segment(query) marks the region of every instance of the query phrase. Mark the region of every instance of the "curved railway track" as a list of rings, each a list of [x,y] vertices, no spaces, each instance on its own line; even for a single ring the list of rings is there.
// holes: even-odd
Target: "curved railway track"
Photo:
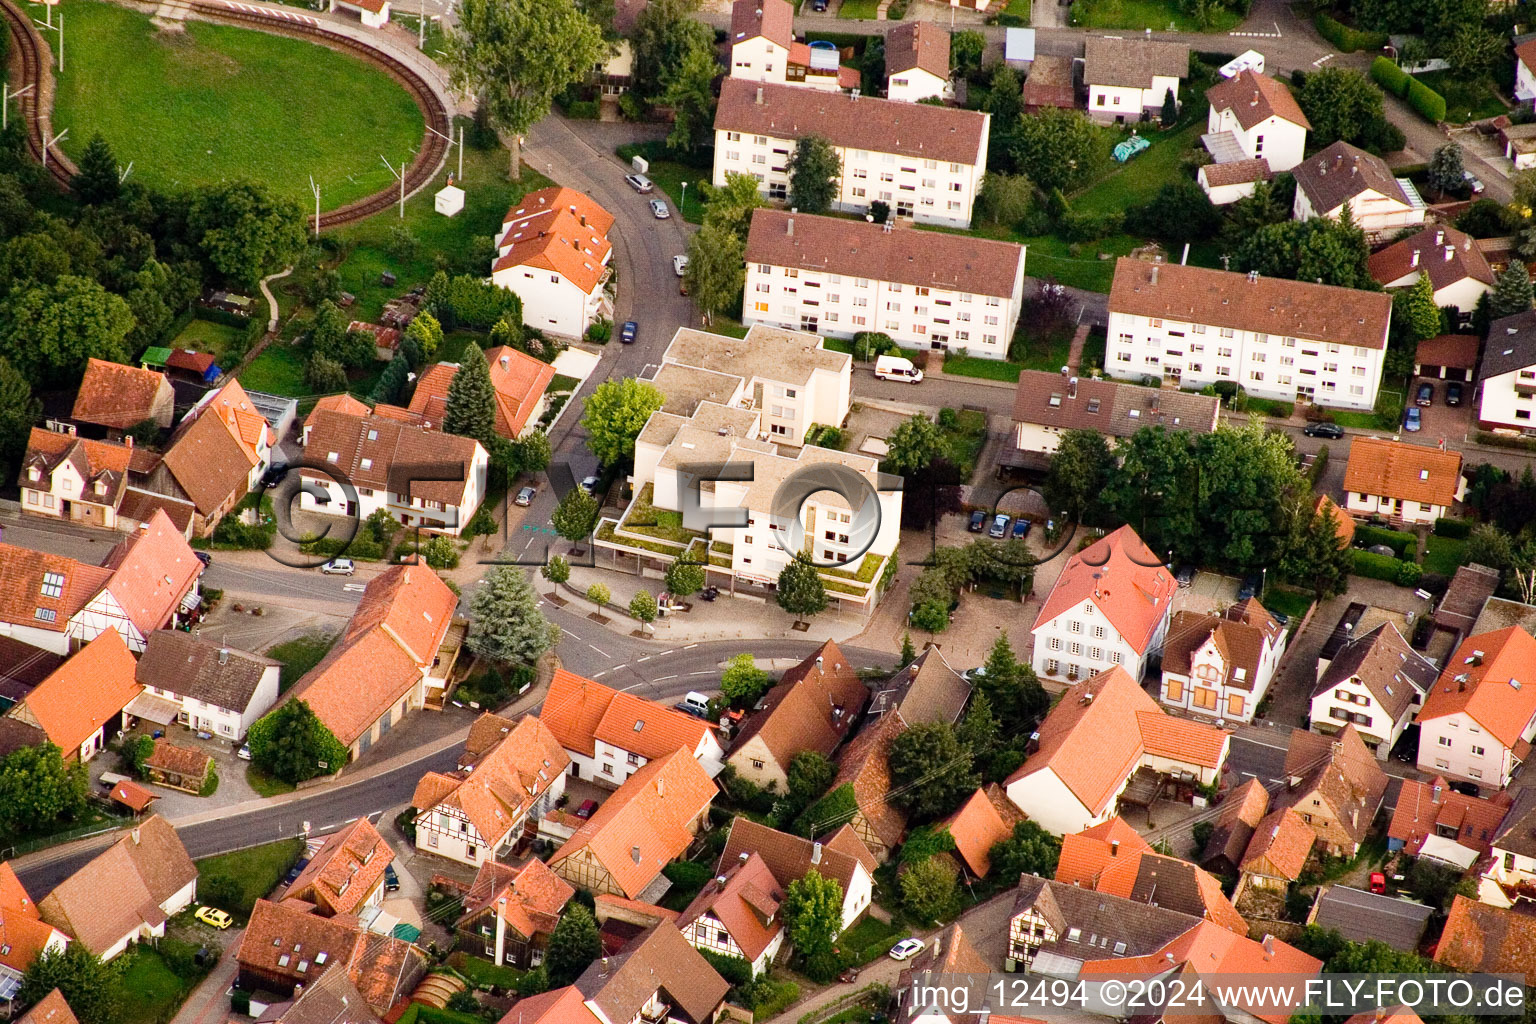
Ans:
[[[357,57],[383,70],[406,90],[422,113],[429,129],[405,175],[405,191],[409,197],[433,179],[447,156],[451,116],[434,89],[418,72],[392,55],[302,17],[266,13],[262,8],[225,0],[174,0],[173,4],[202,20],[226,23],[306,40]],[[0,8],[12,39],[10,59],[12,88],[33,85],[32,91],[18,100],[26,125],[27,146],[32,158],[45,165],[62,188],[68,189],[75,165],[56,147],[44,148],[51,121],[54,88],[49,49],[35,28],[28,13],[17,6],[15,0],[0,0]],[[398,201],[399,186],[392,187],[319,215],[320,229],[355,222],[385,210]],[[305,219],[314,228],[313,216]]]

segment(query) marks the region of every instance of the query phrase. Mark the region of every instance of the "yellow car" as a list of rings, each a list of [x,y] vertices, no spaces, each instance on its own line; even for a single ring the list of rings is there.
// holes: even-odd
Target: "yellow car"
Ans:
[[[232,923],[232,918],[227,912],[207,906],[199,906],[195,912],[195,918],[203,923],[220,930],[228,929]]]

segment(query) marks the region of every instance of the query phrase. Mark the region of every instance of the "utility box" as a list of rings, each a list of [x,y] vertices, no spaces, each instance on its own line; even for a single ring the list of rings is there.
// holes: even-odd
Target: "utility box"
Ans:
[[[465,191],[456,186],[448,185],[436,193],[434,203],[436,212],[445,216],[452,217],[461,212],[464,206],[465,198]]]

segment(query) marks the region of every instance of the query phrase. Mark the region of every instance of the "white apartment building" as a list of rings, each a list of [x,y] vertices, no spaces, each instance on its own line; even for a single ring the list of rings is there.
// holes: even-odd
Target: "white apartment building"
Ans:
[[[1245,69],[1233,78],[1219,82],[1207,91],[1209,106],[1207,132],[1202,141],[1217,163],[1263,158],[1273,172],[1288,171],[1302,160],[1310,124],[1289,89],[1272,77]]]
[[[1026,249],[1017,244],[766,209],[755,210],[745,252],[747,268],[741,321],[848,338],[868,330],[886,333],[903,346],[966,352],[986,358],[1005,359],[1022,306]]]
[[[1123,526],[1074,555],[1067,562],[1040,611],[1032,631],[1034,636],[1032,667],[1038,676],[1074,682],[1119,667],[1139,684],[1150,656],[1160,649],[1167,634],[1176,584],[1170,572],[1129,526]]]
[[[1513,772],[1523,761],[1536,734],[1536,688],[1531,673],[1536,664],[1536,639],[1517,625],[1493,632],[1471,636],[1460,645],[1434,684],[1417,717],[1420,733],[1417,764],[1421,772],[1469,780],[1482,787],[1502,789],[1510,783]]]
[[[377,416],[356,416],[334,411],[319,411],[306,421],[306,449],[309,457],[337,467],[338,476],[350,482],[350,488],[316,470],[301,470],[305,483],[299,505],[305,511],[364,519],[382,508],[402,524],[457,537],[480,504],[485,492],[488,456],[484,448],[474,440]]]
[[[1494,321],[1483,347],[1478,384],[1479,403],[1478,420],[1481,430],[1536,432],[1536,343],[1536,312],[1528,311]]]
[[[1387,294],[1202,268],[1122,258],[1118,261],[1109,303],[1106,368],[1109,375],[1125,379],[1160,377],[1197,390],[1222,381],[1237,383],[1253,396],[1367,411],[1375,406],[1385,350],[1392,301]]]
[[[1352,724],[1363,743],[1384,761],[1421,704],[1437,674],[1434,664],[1410,646],[1392,622],[1385,622],[1374,629],[1349,639],[1331,659],[1319,662],[1318,678],[1311,697],[1309,715],[1312,732],[1335,734]]]
[[[1347,204],[1354,223],[1369,235],[1376,236],[1423,224],[1427,205],[1408,178],[1395,178],[1382,159],[1340,140],[1294,166],[1292,172],[1297,184],[1292,217],[1302,222],[1317,216],[1340,220]]]
[[[785,200],[789,196],[787,165],[799,139],[813,134],[827,139],[836,150],[842,169],[834,209],[864,214],[875,200],[886,202],[896,216],[944,226],[970,228],[973,205],[986,168],[990,115],[974,111],[848,95],[730,77],[723,80],[715,122],[715,150],[712,183],[722,187],[729,172],[752,175],[768,199]]]
[[[669,398],[668,412],[678,411],[672,400],[675,389],[682,389],[681,399],[704,370],[730,388],[730,394],[714,394],[711,400],[754,410],[762,417],[766,440],[800,446],[812,424],[841,425],[851,409],[851,356],[824,348],[816,335],[759,324],[751,327],[746,337],[740,340],[681,327],[662,356],[662,366],[655,382]],[[740,381],[740,388],[734,387],[726,377]],[[693,413],[693,408],[685,408],[682,415]]]
[[[585,194],[560,185],[528,193],[504,218],[491,275],[492,282],[517,294],[522,302],[523,324],[554,334],[580,339],[595,320],[613,313],[603,287],[609,279],[612,250],[607,235],[614,217]]]
[[[1088,88],[1088,115],[1096,120],[1109,122],[1139,121],[1144,110],[1159,114],[1170,91],[1177,100],[1180,81],[1188,75],[1190,47],[1178,43],[1115,37],[1089,37],[1085,43],[1084,82]]]
[[[933,21],[903,21],[896,26],[886,35],[885,50],[888,99],[913,102],[934,98],[952,101],[956,95],[950,76],[950,37],[948,31]]]

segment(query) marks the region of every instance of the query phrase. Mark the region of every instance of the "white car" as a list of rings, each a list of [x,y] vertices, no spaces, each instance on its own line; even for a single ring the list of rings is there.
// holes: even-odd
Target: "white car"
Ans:
[[[925,947],[925,943],[921,940],[909,937],[895,944],[889,951],[889,956],[893,959],[899,961],[907,960],[921,952]]]
[[[337,558],[320,566],[320,571],[324,574],[335,574],[351,576],[355,574],[355,566],[353,560],[346,558]]]
[[[625,181],[638,192],[643,194],[651,192],[654,187],[652,182],[644,175],[636,173],[625,176]]]
[[[689,258],[685,255],[675,255],[672,262],[676,276],[680,278],[684,276],[689,263]]]
[[[657,219],[668,219],[670,216],[670,211],[665,201],[660,199],[652,199],[649,204],[654,217]]]

